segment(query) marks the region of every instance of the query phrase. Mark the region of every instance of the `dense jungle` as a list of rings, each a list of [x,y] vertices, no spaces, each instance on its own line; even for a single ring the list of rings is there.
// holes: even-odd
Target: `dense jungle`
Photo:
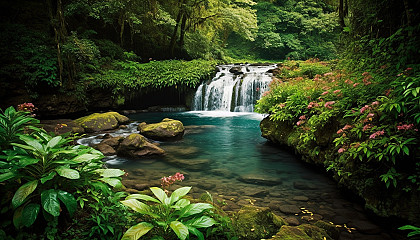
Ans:
[[[230,239],[286,239],[318,240],[333,239],[420,239],[420,2],[415,0],[17,0],[0,0],[0,239]]]

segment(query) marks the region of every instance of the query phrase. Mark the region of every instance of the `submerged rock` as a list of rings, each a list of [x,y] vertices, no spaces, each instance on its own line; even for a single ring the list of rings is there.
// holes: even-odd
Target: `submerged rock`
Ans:
[[[159,123],[149,124],[141,123],[138,127],[138,129],[142,135],[146,136],[148,138],[155,140],[163,141],[170,140],[175,140],[180,139],[183,137],[185,129],[181,121],[167,118],[165,118]]]
[[[168,157],[164,159],[169,163],[192,171],[199,171],[204,169],[208,169],[210,164],[210,160],[206,159],[187,159],[171,157]]]
[[[295,226],[282,226],[279,232],[274,236],[269,240],[332,240],[334,239],[330,236],[328,234],[325,230],[314,225],[306,224],[301,224],[303,225]]]
[[[139,158],[144,156],[155,155],[162,155],[166,152],[165,151],[157,146],[147,141],[147,139],[143,136],[139,134],[135,133],[131,134],[123,140],[122,141],[119,145],[117,150],[117,154],[121,156],[124,156],[134,158]]]
[[[116,129],[121,124],[126,124],[130,121],[127,117],[120,114],[116,112],[108,112],[106,113],[95,113],[75,120],[75,123],[79,124],[85,131],[89,133],[108,130]]]
[[[279,185],[283,182],[280,179],[276,178],[267,177],[254,175],[242,175],[244,176],[239,176],[237,179],[242,182],[252,184],[262,185],[271,186]]]

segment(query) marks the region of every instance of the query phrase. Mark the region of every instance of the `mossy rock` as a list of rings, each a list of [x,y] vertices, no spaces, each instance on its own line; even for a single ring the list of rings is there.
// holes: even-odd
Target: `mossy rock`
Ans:
[[[274,236],[269,240],[332,240],[332,239],[327,233],[325,230],[314,225],[307,224],[303,224],[299,226],[282,226],[279,232]]]
[[[271,212],[269,208],[261,207],[249,206],[245,206],[235,214],[233,221],[233,225],[239,239],[247,239],[251,240],[267,238],[272,236],[277,233],[280,228],[287,223],[280,217]]]
[[[185,129],[181,121],[167,118],[164,118],[160,123],[148,124],[142,123],[138,126],[138,130],[139,130],[141,134],[148,138],[155,140],[163,141],[170,140],[175,140],[180,139],[183,137]]]
[[[118,156],[123,156],[133,158],[141,158],[145,156],[156,155],[161,155],[165,154],[165,151],[157,146],[147,141],[147,139],[143,136],[139,134],[135,133],[131,134],[124,139],[119,145],[117,151]]]
[[[125,124],[129,122],[129,119],[125,116],[122,115],[116,112],[109,112],[105,113],[95,113],[75,120],[76,123],[83,127],[86,132],[95,132],[108,130],[115,129],[121,124]]]

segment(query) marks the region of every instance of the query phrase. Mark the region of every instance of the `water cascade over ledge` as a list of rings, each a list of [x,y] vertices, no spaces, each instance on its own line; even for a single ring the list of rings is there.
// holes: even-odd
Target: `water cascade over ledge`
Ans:
[[[277,66],[275,64],[265,65],[242,64],[240,65],[220,65],[216,67],[218,71],[216,75],[211,81],[203,82],[198,88],[195,94],[192,109],[196,111],[219,111],[242,112],[253,112],[255,103],[259,100],[264,92],[268,90],[268,85],[272,78],[272,73],[269,72]]]

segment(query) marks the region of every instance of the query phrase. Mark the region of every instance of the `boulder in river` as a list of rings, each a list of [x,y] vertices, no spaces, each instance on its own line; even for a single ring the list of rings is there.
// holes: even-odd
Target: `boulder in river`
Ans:
[[[121,124],[126,124],[129,122],[129,118],[120,114],[116,112],[109,112],[105,113],[94,113],[92,114],[75,120],[75,122],[81,126],[85,131],[89,133],[108,130],[116,129]]]
[[[177,140],[182,138],[184,134],[185,129],[181,121],[167,118],[164,118],[160,123],[148,124],[142,123],[138,126],[138,130],[139,130],[141,134],[148,138],[155,140],[163,141],[170,140]]]
[[[252,184],[262,185],[271,186],[279,185],[282,183],[281,179],[264,176],[252,175],[242,175],[244,176],[239,176],[237,179],[242,182]]]
[[[135,133],[133,133],[126,137],[119,145],[117,150],[117,154],[121,156],[125,156],[133,158],[137,158],[150,155],[162,155],[166,152],[165,151],[157,146],[147,141],[147,139],[143,136],[139,134]]]

